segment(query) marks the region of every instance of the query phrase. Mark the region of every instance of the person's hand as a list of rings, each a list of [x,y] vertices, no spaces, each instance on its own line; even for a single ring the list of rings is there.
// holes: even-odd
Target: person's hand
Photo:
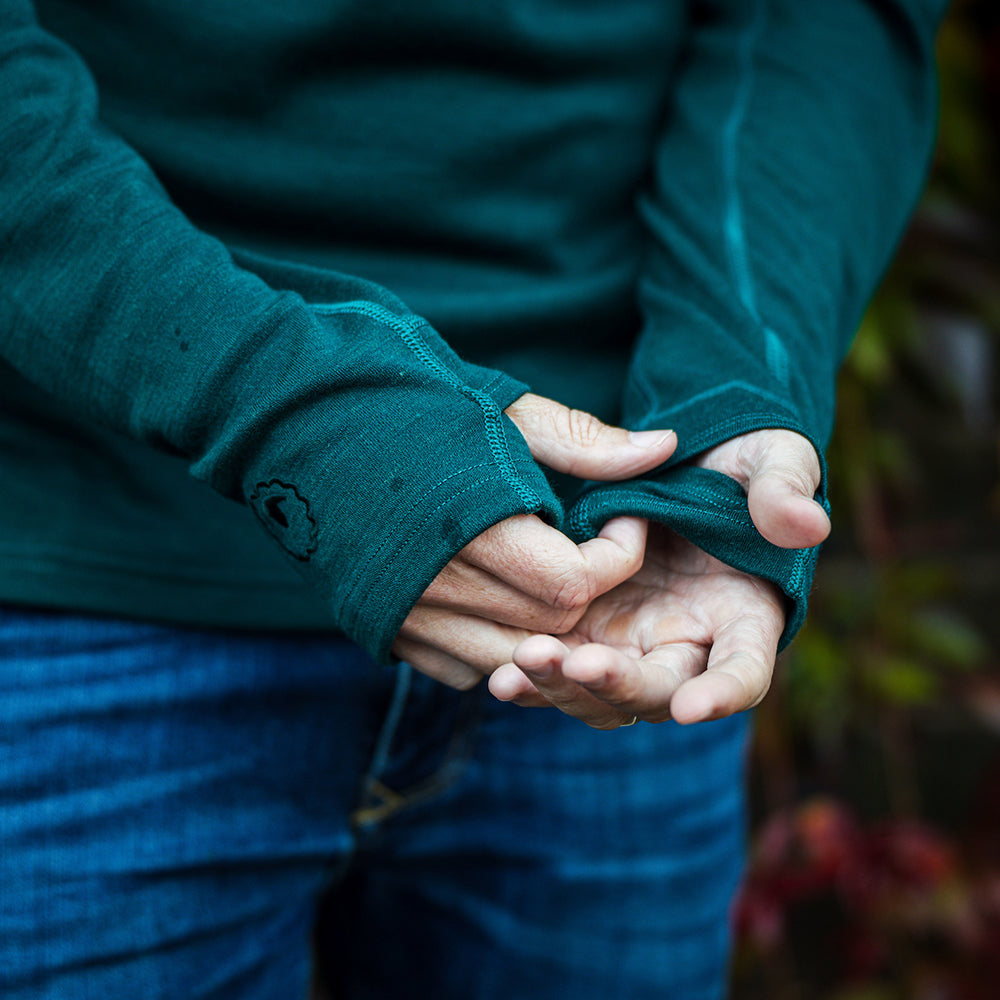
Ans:
[[[651,525],[643,568],[624,583],[594,600],[572,630],[561,636],[535,635],[517,646],[512,662],[491,675],[490,690],[496,697],[526,706],[552,704],[596,728],[616,728],[635,717],[652,723],[672,718],[683,724],[722,717],[755,706],[768,690],[784,618],[782,597],[774,585],[728,567],[662,526]],[[792,548],[820,544],[829,532],[828,515],[812,498],[819,484],[820,468],[814,449],[803,437],[786,430],[764,430],[734,438],[704,454],[697,463],[732,476],[746,489],[751,516],[758,530],[775,545]]]
[[[636,518],[619,518],[609,522],[596,538],[578,546],[534,515],[520,515],[494,525],[463,548],[436,577],[406,619],[392,648],[394,653],[427,675],[456,688],[468,688],[501,665],[510,663],[515,646],[533,634],[566,632],[576,623],[594,598],[632,577],[642,564],[646,533],[646,522]],[[668,459],[676,446],[676,437],[670,430],[635,433],[603,424],[597,418],[536,395],[526,393],[505,411],[522,433],[535,459],[553,469],[583,478],[607,480],[625,479],[650,470]]]
[[[830,522],[825,510],[813,497],[820,484],[820,465],[814,446],[800,434],[785,429],[770,429],[752,432],[730,439],[702,454],[694,464],[726,474],[737,480],[747,494],[749,513],[758,531],[769,541],[782,548],[806,548],[821,544],[829,534]]]

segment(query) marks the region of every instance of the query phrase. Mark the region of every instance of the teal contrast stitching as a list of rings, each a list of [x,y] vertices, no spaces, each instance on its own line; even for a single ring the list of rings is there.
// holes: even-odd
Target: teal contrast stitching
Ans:
[[[705,400],[714,397],[719,396],[732,389],[743,390],[752,395],[766,400],[781,407],[783,417],[788,416],[787,400],[783,399],[777,395],[742,380],[733,380],[697,394],[676,407],[654,413],[642,419],[641,426],[658,426],[654,422],[668,415],[684,411]]]
[[[645,495],[641,498],[646,508],[664,513],[688,511],[701,512],[708,506],[717,518],[738,526],[746,526],[749,516],[733,516],[734,511],[746,511],[745,506],[734,503],[727,505],[711,494],[699,488],[688,485],[684,488],[695,499],[665,498]],[[588,518],[598,505],[597,494],[590,494],[579,502],[569,516],[572,530],[581,531],[589,526]],[[778,553],[794,551],[793,564],[799,579],[805,562],[813,556],[819,547],[789,550],[766,543]],[[602,506],[606,503],[634,501],[637,493],[604,489],[599,494]]]
[[[678,508],[698,512],[704,507],[692,501],[677,499],[666,500],[659,497],[643,496],[643,505],[650,510],[655,510],[665,514],[676,512]],[[578,503],[571,514],[571,525],[573,529],[581,531],[589,525],[587,515],[593,511],[597,502],[589,495]],[[718,501],[705,496],[700,498],[713,507],[716,516],[734,525],[745,526],[747,518],[732,516],[732,511],[736,508],[721,506]],[[635,499],[636,494],[631,492],[611,491],[602,491],[599,496],[605,501],[627,501]]]
[[[403,320],[382,307],[360,300],[341,304],[313,306],[314,311],[324,314],[350,313],[366,316],[391,328],[418,359],[430,370],[479,406],[482,412],[488,444],[505,483],[512,488],[522,503],[530,509],[542,506],[541,498],[518,475],[509,447],[504,427],[502,413],[493,399],[484,392],[465,385],[433,352],[419,335],[418,330],[429,326],[423,319],[414,324]]]
[[[483,388],[482,391],[487,393],[503,382],[506,377],[503,373],[498,372]]]

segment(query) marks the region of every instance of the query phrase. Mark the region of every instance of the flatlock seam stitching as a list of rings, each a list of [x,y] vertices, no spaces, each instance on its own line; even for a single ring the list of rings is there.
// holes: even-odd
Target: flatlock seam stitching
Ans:
[[[791,582],[796,590],[801,588],[805,579],[807,565],[811,562],[815,564],[818,560],[819,552],[822,546],[821,545],[811,548],[799,549],[793,567]]]
[[[734,499],[730,500],[721,499],[716,491],[695,483],[686,483],[684,487],[684,492],[695,499],[684,498],[666,499],[653,495],[644,495],[644,499],[654,503],[670,503],[689,508],[695,508],[694,499],[701,500],[706,505],[723,514],[734,511],[746,511],[745,500]],[[636,493],[613,489],[606,489],[593,492],[581,499],[576,508],[592,508],[595,504],[594,496],[624,500],[634,497]],[[744,522],[745,518],[740,518],[740,523]]]
[[[732,388],[747,390],[753,395],[767,399],[782,406],[781,412],[759,414],[750,422],[752,429],[778,428],[795,432],[806,438],[816,448],[820,463],[820,484],[816,493],[829,514],[829,505],[826,498],[827,476],[826,464],[822,452],[811,433],[800,420],[786,418],[796,416],[781,399],[740,379],[698,394],[679,406],[664,410],[657,411],[637,422],[635,426],[637,430],[674,422],[671,414],[675,416],[708,399],[722,395]],[[747,422],[746,417],[738,414],[712,426],[712,430],[683,439],[683,453],[693,455],[726,439],[730,431],[744,432]],[[763,418],[763,422],[758,425],[757,418]],[[772,416],[775,422],[771,423]]]
[[[804,580],[806,564],[817,559],[820,546],[796,550],[790,565],[783,559],[773,568],[786,570],[780,578],[790,592],[795,592],[801,589]],[[570,515],[571,528],[581,531],[589,525],[585,519],[595,506],[595,502],[589,497],[580,502]],[[659,498],[645,497],[650,509],[668,516],[672,513],[670,507],[672,503],[692,509],[697,509],[694,504],[677,501],[665,501]],[[718,517],[735,525],[745,525],[745,519],[729,516],[727,510],[715,504]],[[635,494],[611,491],[601,494],[605,499],[626,501],[632,499]],[[780,553],[789,551],[773,545],[770,547]]]
[[[826,474],[822,455],[814,441],[813,436],[785,403],[765,390],[761,390],[741,381],[733,381],[715,389],[703,391],[682,405],[665,410],[658,411],[637,422],[635,430],[675,423],[675,417],[713,398],[721,396],[731,389],[743,389],[758,397],[781,406],[781,410],[770,414],[766,411],[755,415],[750,421],[743,415],[732,416],[712,426],[710,430],[684,438],[679,452],[685,456],[696,454],[727,439],[731,432],[745,433],[749,423],[751,430],[778,428],[793,431],[800,434],[817,447],[821,462],[821,480],[818,492],[821,496],[825,494]]]
[[[483,388],[483,392],[488,392],[500,384],[507,377],[502,373],[498,372]]]
[[[509,450],[503,430],[502,415],[497,405],[486,393],[467,386],[435,356],[416,331],[430,326],[423,319],[414,324],[406,322],[382,307],[363,301],[353,301],[338,304],[312,304],[313,311],[322,315],[351,314],[365,316],[392,329],[422,364],[479,406],[483,416],[487,439],[491,454],[504,482],[512,489],[520,502],[528,511],[543,507],[542,499],[517,475],[516,466]],[[424,518],[396,547],[396,552],[406,546],[434,513],[446,505],[443,501],[427,513]],[[389,570],[387,564],[369,586],[375,588],[383,581]],[[363,579],[375,557],[373,552],[358,575],[359,581]],[[363,612],[360,606],[346,625],[353,629]],[[464,469],[435,484],[431,489],[437,489],[451,478],[466,474],[470,470]],[[483,477],[459,492],[458,496],[490,480]],[[349,599],[357,588],[353,588]]]
[[[671,507],[682,507],[688,510],[698,511],[702,509],[692,502],[678,500],[668,501],[658,497],[644,496],[643,500],[649,509],[668,514],[672,512]],[[594,512],[595,502],[588,497],[578,504],[571,515],[571,524],[574,529],[588,528],[589,522],[582,520],[590,513]],[[714,507],[716,516],[734,525],[745,526],[745,519],[732,516],[732,508],[723,506],[705,496],[706,501]],[[634,499],[635,493],[612,492],[601,492],[602,499],[625,501]]]
[[[785,415],[792,415],[787,400],[777,395],[743,380],[733,380],[723,384],[700,392],[683,403],[665,410],[660,410],[642,419],[641,425],[645,426],[668,415],[678,413],[706,400],[722,395],[731,390],[741,390],[779,406]]]
[[[703,509],[692,502],[681,500],[667,500],[657,497],[645,496],[644,500],[648,505],[648,509],[668,515],[673,512],[672,507],[678,507],[696,511]],[[805,563],[814,557],[820,547],[796,549],[789,568],[790,580],[801,584]],[[579,503],[570,516],[572,529],[581,530],[589,526],[587,516],[595,511],[596,503],[590,496]],[[714,508],[715,516],[736,526],[746,526],[746,519],[732,516],[731,512],[733,508],[723,506],[717,501],[712,500],[708,495],[702,494],[698,497]],[[627,501],[633,499],[636,494],[619,491],[601,492],[601,498],[613,501]],[[769,543],[770,548],[779,553],[790,551]],[[787,560],[781,558],[780,562],[787,564]],[[690,492],[701,492],[694,489]]]
[[[724,515],[747,510],[745,503],[735,499],[731,501],[720,499],[716,493],[698,485],[686,484],[684,490],[688,498],[666,498],[652,494],[642,494],[642,498],[655,503],[670,503],[686,508],[699,509],[694,501],[699,501],[706,506]],[[596,491],[581,500],[580,506],[593,507],[595,503],[594,496],[623,500],[636,497],[633,491],[612,490]],[[745,518],[738,518],[741,522]]]
[[[523,504],[530,509],[542,506],[541,498],[529,488],[518,474],[504,434],[501,410],[485,392],[467,386],[437,358],[417,331],[430,326],[422,319],[415,324],[406,322],[384,308],[362,301],[326,306],[313,306],[314,310],[323,314],[351,313],[366,316],[391,328],[418,359],[431,371],[478,405],[482,411],[488,445],[504,480],[514,491]]]

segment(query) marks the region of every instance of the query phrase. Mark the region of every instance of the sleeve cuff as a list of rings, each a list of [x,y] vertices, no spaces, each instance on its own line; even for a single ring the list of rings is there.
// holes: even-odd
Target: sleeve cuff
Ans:
[[[590,484],[574,504],[569,514],[568,529],[578,539],[594,537],[609,519],[624,515],[644,517],[662,523],[707,553],[740,571],[771,581],[781,589],[786,599],[786,624],[779,643],[779,650],[784,649],[794,637],[805,620],[809,593],[820,548],[786,549],[773,545],[761,536],[751,520],[744,491],[734,479],[721,473],[688,465],[678,465],[658,474],[657,479],[640,479],[614,484]]]

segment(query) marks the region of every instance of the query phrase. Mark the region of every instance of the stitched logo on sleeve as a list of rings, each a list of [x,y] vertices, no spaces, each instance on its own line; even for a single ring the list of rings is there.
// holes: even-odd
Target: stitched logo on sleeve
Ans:
[[[274,479],[256,484],[248,499],[253,510],[270,534],[295,558],[307,562],[318,547],[318,532],[315,520],[311,514],[308,501],[299,494],[295,486]]]

